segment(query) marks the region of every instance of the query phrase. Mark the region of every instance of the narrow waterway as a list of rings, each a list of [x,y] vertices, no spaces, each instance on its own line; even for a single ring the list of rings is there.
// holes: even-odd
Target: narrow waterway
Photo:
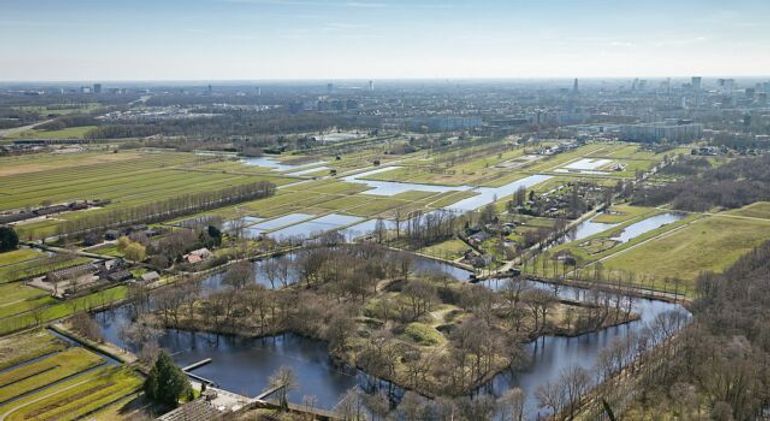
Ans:
[[[354,369],[335,366],[329,357],[325,343],[293,334],[258,339],[168,330],[163,332],[159,342],[162,347],[170,352],[181,366],[207,358],[213,358],[212,363],[196,369],[193,373],[216,382],[222,388],[253,397],[267,387],[270,375],[283,366],[291,367],[295,372],[299,386],[289,396],[293,402],[301,403],[311,397],[316,406],[327,409],[333,409],[350,388],[371,389],[372,379]],[[506,371],[494,377],[490,383],[482,388],[481,392],[499,396],[512,387],[521,387],[526,393],[526,410],[529,417],[536,417],[539,411],[535,393],[538,387],[550,381],[556,381],[564,370],[577,365],[596,373],[599,354],[613,341],[641,331],[658,316],[669,311],[686,312],[680,305],[644,299],[633,299],[633,311],[641,315],[641,320],[572,338],[545,336],[527,346],[533,363],[528,369],[517,372]],[[106,340],[125,348],[135,350],[136,346],[125,342],[120,333],[123,326],[130,323],[130,305],[98,313],[96,317]],[[441,271],[460,281],[466,281],[471,272],[437,261],[424,258],[415,258],[415,271]],[[559,287],[557,296],[561,298],[581,300],[586,290],[569,287]],[[222,274],[203,280],[204,291],[215,291],[222,287]],[[256,262],[256,282],[270,286],[264,279],[264,262]],[[488,288],[499,289],[506,281],[501,278],[484,282]],[[554,291],[551,285],[532,282],[530,286]]]

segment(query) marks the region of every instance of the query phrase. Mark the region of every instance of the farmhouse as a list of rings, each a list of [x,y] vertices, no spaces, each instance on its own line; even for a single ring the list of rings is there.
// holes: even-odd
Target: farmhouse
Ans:
[[[194,250],[182,257],[189,263],[194,264],[202,261],[212,256],[212,253],[205,247],[200,249]]]

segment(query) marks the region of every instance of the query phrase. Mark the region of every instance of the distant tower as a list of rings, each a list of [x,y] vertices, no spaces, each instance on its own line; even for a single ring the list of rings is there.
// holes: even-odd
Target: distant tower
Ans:
[[[212,87],[210,83],[208,86],[208,93],[211,94],[212,92]]]
[[[693,90],[695,91],[699,91],[701,90],[702,78],[698,76],[693,76],[691,79],[691,85]]]
[[[92,90],[94,94],[100,94],[102,91],[102,84],[98,83],[94,83],[93,86]]]
[[[334,84],[332,83],[328,83],[327,86],[327,93],[330,94],[334,92]]]
[[[262,88],[260,87],[258,87],[256,88],[257,92],[257,96],[262,96]]]
[[[370,92],[374,91],[374,83],[371,79],[369,82],[369,90]]]
[[[576,78],[574,79],[573,88],[573,93],[578,93],[579,88],[578,85],[578,78]]]

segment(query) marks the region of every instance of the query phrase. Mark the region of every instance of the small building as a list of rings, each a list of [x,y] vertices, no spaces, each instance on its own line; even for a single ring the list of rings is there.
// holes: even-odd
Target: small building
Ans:
[[[106,230],[104,236],[105,240],[110,241],[116,240],[121,236],[121,232],[115,229],[108,229],[110,230]]]
[[[143,282],[148,283],[154,282],[160,279],[160,275],[155,271],[151,271],[146,273],[145,273],[140,277]]]
[[[107,274],[106,278],[112,282],[120,282],[127,281],[133,279],[133,275],[127,270],[118,270]]]
[[[204,421],[219,420],[224,418],[224,412],[220,411],[213,403],[205,399],[198,399],[187,403],[186,403],[167,413],[157,418],[160,421]]]
[[[151,237],[156,236],[160,234],[160,231],[154,228],[149,228],[144,231],[144,235],[148,236],[146,237]]]
[[[483,231],[480,231],[476,233],[469,236],[468,239],[469,243],[476,245],[480,244],[487,240],[491,237],[487,232]]]
[[[125,262],[121,258],[117,258],[115,259],[108,260],[104,262],[104,269],[109,272],[122,268],[125,266]]]
[[[67,281],[89,275],[93,275],[98,271],[94,264],[90,263],[71,267],[57,270],[50,272],[46,275],[46,281],[51,283],[58,282]]]
[[[203,248],[192,251],[182,257],[189,263],[193,264],[198,263],[211,257],[212,253],[206,248]]]

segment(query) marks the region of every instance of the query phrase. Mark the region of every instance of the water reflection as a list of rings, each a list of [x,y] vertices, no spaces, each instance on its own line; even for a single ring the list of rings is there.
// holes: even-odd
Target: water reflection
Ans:
[[[665,225],[675,222],[684,218],[685,214],[670,212],[667,213],[656,215],[635,223],[628,226],[618,235],[611,238],[613,240],[623,243],[630,241],[639,236]]]
[[[317,407],[332,409],[351,387],[370,390],[379,384],[387,387],[387,382],[380,382],[354,369],[336,366],[330,359],[326,346],[323,342],[291,334],[258,339],[166,330],[160,340],[161,346],[171,352],[177,362],[182,365],[212,357],[213,362],[194,371],[197,375],[213,380],[223,388],[250,396],[256,395],[266,387],[270,375],[282,366],[290,366],[297,376],[299,388],[290,394],[291,401],[301,403],[306,396],[314,396]],[[644,299],[633,299],[632,310],[641,315],[641,320],[572,338],[545,336],[527,345],[533,364],[525,370],[514,372],[506,371],[495,376],[481,391],[499,396],[512,387],[521,387],[528,394],[525,404],[528,416],[533,417],[538,413],[538,404],[534,395],[538,387],[548,382],[557,380],[565,368],[580,366],[592,372],[597,372],[599,354],[616,339],[622,339],[633,333],[638,333],[661,314],[669,311],[686,312],[680,305]],[[122,347],[135,350],[134,346],[121,339],[120,331],[131,319],[130,304],[115,309],[98,313],[96,318],[105,339]],[[451,265],[430,259],[416,257],[414,263],[415,271],[440,271],[459,281],[466,281],[471,272]],[[581,300],[585,298],[586,290],[572,287],[558,287],[558,298]],[[202,282],[204,291],[216,291],[222,287],[222,274],[212,276]],[[492,289],[500,289],[508,280],[494,279],[482,283]],[[555,291],[551,285],[529,281],[528,286]],[[262,283],[263,275],[258,275],[265,261],[255,263],[258,274],[254,281]],[[401,393],[400,389],[391,387],[397,396]],[[298,255],[290,254],[286,258],[294,259]],[[298,274],[293,272],[293,280],[298,280]]]

